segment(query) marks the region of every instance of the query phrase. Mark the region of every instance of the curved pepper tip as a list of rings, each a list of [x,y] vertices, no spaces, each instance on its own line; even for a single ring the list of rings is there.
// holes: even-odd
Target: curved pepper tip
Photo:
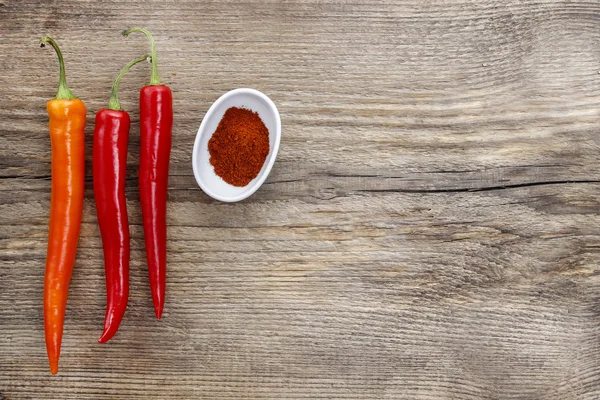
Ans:
[[[106,332],[103,332],[101,336],[98,340],[99,341],[97,342],[102,344],[107,342],[107,341],[111,338],[106,336],[108,336]]]
[[[115,329],[111,326],[107,327],[105,327],[103,332],[99,339],[98,340],[99,343],[105,343],[113,337],[116,333],[118,329],[118,325]]]

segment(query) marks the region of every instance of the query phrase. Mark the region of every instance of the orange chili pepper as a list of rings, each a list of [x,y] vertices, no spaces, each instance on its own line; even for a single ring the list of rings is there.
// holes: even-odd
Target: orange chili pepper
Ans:
[[[84,130],[86,119],[86,109],[84,103],[72,94],[67,86],[63,58],[57,43],[51,37],[45,37],[41,39],[42,48],[46,42],[55,49],[58,57],[60,69],[59,87],[56,97],[46,105],[49,116],[49,125],[52,153],[52,176],[49,230],[44,289],[44,325],[47,351],[52,375],[57,373],[63,332],[64,319],[69,286],[74,265],[81,224],[84,195],[85,163],[85,147]]]

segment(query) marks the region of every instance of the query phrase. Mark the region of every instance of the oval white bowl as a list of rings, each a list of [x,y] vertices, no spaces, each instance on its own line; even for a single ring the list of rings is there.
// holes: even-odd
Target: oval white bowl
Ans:
[[[192,157],[193,172],[197,183],[206,194],[215,199],[226,202],[234,202],[242,200],[256,192],[266,179],[270,172],[277,156],[281,137],[281,122],[279,113],[274,103],[264,94],[254,89],[241,88],[227,92],[214,102],[206,114],[200,126],[195,140]],[[256,178],[243,187],[237,187],[229,184],[217,175],[209,160],[208,142],[215,131],[226,110],[231,107],[245,108],[257,112],[269,131],[269,140],[270,150],[261,170]]]

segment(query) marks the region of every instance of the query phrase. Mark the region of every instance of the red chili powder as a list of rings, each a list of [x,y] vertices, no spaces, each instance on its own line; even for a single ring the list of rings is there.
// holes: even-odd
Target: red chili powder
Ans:
[[[269,133],[258,113],[244,108],[232,107],[227,109],[218,126],[208,143],[208,147],[210,155],[210,162],[216,174],[229,184],[240,187],[245,186],[258,175],[269,153],[270,148],[269,141]]]

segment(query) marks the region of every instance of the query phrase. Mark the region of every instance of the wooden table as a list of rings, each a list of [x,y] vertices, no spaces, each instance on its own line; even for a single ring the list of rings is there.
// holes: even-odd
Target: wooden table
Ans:
[[[588,0],[561,1],[389,0],[368,2],[274,1],[78,1],[0,0],[0,339],[0,399],[303,399],[512,399],[559,400],[600,399],[600,2]],[[156,35],[162,80],[174,90],[175,121],[168,208],[168,286],[164,320],[154,319],[146,270],[137,185],[139,147],[137,93],[149,76],[148,67],[134,70],[122,82],[121,101],[132,117],[127,193],[132,238],[131,299],[118,335],[106,345],[98,344],[105,309],[103,258],[93,198],[90,155],[95,112],[107,104],[112,79],[127,61],[147,51],[144,36],[120,37],[122,28],[143,25]],[[59,68],[53,50],[37,48],[40,35],[52,34],[63,47],[70,87],[88,106],[87,144],[88,168],[84,218],[76,268],[71,284],[59,376],[49,375],[43,335],[42,297],[50,189],[50,151],[45,104],[55,93]],[[255,87],[270,96],[280,110],[284,132],[278,159],[266,183],[253,197],[233,205],[212,200],[198,188],[191,170],[192,144],[206,110],[221,94],[236,87]]]

